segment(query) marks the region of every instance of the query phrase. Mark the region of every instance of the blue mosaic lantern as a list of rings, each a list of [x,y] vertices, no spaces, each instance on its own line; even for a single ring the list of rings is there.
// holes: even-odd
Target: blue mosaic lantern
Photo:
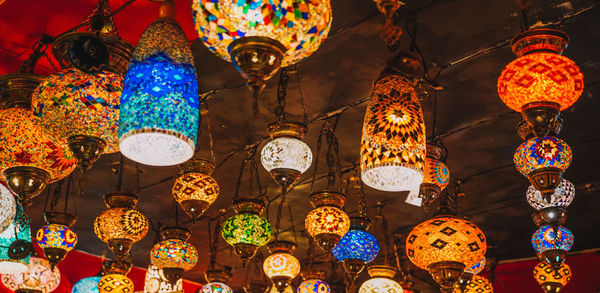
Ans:
[[[29,221],[20,205],[17,204],[16,215],[14,220],[5,231],[0,234],[0,274],[11,274],[22,273],[28,270],[28,266],[30,258],[30,254],[20,259],[11,259],[8,255],[9,248],[12,243],[17,240],[22,240],[31,241],[31,230]]]
[[[378,242],[375,237],[366,231],[370,223],[369,219],[357,217],[355,218],[351,218],[351,228],[341,239],[339,243],[333,248],[332,253],[335,258],[343,262],[344,269],[352,276],[357,276],[364,268],[366,264],[372,261],[377,257],[380,248]]]
[[[101,278],[100,276],[92,276],[94,277],[90,277],[82,279],[75,284],[71,292],[72,293],[99,293],[98,284]]]
[[[198,86],[191,50],[180,26],[170,17],[161,17],[151,24],[143,33],[135,50],[124,81],[124,87],[120,101],[121,105],[119,120],[119,144],[121,153],[132,160],[143,164],[155,166],[167,166],[180,164],[191,158],[194,152],[199,120],[199,109]]]
[[[570,251],[574,243],[574,237],[572,232],[567,228],[560,226],[554,227],[550,225],[546,225],[539,228],[532,236],[531,242],[539,257],[542,261],[546,261],[554,267],[559,267],[564,261],[568,252]]]

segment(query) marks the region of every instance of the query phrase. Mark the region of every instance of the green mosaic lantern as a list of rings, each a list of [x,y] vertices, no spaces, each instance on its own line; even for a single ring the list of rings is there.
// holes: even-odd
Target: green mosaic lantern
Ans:
[[[273,231],[269,222],[261,215],[264,211],[265,207],[264,203],[261,199],[255,198],[242,198],[234,201],[234,208],[237,214],[228,219],[222,226],[222,236],[226,242],[234,247],[234,253],[239,256],[242,260],[249,260],[255,255],[259,247],[266,245],[272,238]]]

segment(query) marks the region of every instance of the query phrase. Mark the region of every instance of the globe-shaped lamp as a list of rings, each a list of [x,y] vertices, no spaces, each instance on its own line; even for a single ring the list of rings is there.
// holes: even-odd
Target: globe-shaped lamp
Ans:
[[[144,292],[149,293],[162,293],[183,292],[183,280],[179,279],[175,284],[172,284],[164,275],[163,271],[159,269],[155,266],[151,264],[149,266],[145,277]]]
[[[340,240],[348,231],[350,227],[350,220],[347,214],[341,208],[345,205],[346,197],[343,193],[325,190],[313,193],[310,197],[311,204],[315,209],[310,212],[306,217],[305,222],[306,231],[314,238],[317,243],[324,251],[329,252],[337,245]]]
[[[574,243],[574,236],[570,230],[561,226],[554,227],[549,225],[540,227],[532,236],[531,241],[533,247],[536,251],[541,260],[546,261],[554,267],[557,268],[564,262],[566,255],[571,249]]]
[[[131,279],[126,276],[129,272],[131,270],[132,264],[126,261],[122,260],[117,260],[113,261],[103,261],[103,270],[106,274],[102,276],[98,284],[98,289],[100,293],[126,293],[133,292],[134,288],[134,285]]]
[[[202,293],[233,293],[233,290],[226,284],[231,277],[230,273],[226,271],[214,269],[206,271],[205,277],[208,283],[202,287]]]
[[[359,293],[403,293],[403,289],[400,284],[393,280],[396,273],[396,270],[392,267],[384,265],[373,265],[368,268],[368,271],[371,278],[363,283],[359,289]]]
[[[266,258],[263,264],[263,269],[265,273],[270,279],[279,292],[282,293],[290,285],[292,280],[300,273],[300,264],[297,258],[292,255],[296,248],[296,244],[284,241],[276,241],[269,244],[268,249],[271,254]]]
[[[455,285],[454,293],[494,293],[493,287],[489,280],[482,276],[477,275],[473,275],[464,288],[459,288],[458,284]]]
[[[191,236],[191,232],[187,229],[182,227],[163,227],[161,230],[161,237],[163,240],[156,244],[152,249],[150,253],[151,263],[163,271],[166,278],[174,285],[182,277],[183,273],[192,269],[196,264],[198,260],[198,253],[195,247],[186,241]]]
[[[14,219],[10,225],[0,235],[0,274],[13,274],[27,272],[31,252],[30,250],[31,246],[28,245],[31,238],[31,231],[29,219],[20,205],[17,205]],[[16,241],[17,243],[24,241],[23,251],[11,251],[11,248]],[[17,252],[16,254],[12,252]]]
[[[568,284],[572,277],[572,274],[569,266],[565,263],[561,263],[558,268],[553,267],[549,264],[545,262],[541,262],[534,267],[533,274],[535,279],[546,293],[555,293],[559,292],[562,288]]]
[[[551,207],[560,207],[565,208],[569,206],[573,200],[575,195],[575,188],[573,184],[569,181],[563,178],[559,186],[554,189],[554,193],[548,198],[551,200],[547,201],[542,195],[540,191],[533,186],[529,186],[526,195],[527,200],[530,206],[531,206],[537,210],[540,210]]]
[[[34,292],[49,293],[54,291],[59,286],[61,278],[58,268],[51,269],[49,262],[43,258],[35,257],[31,257],[28,268],[25,272],[13,274],[2,274],[2,283],[10,290],[21,292]]]
[[[215,164],[211,161],[204,159],[194,157],[180,166],[183,172],[176,180],[172,190],[173,197],[192,219],[198,219],[217,198],[220,190],[218,183],[211,175],[215,168]]]
[[[239,256],[242,260],[247,260],[252,258],[256,253],[259,247],[266,245],[272,239],[273,231],[271,225],[261,214],[264,212],[265,206],[263,201],[257,198],[241,198],[234,201],[234,208],[237,214],[229,218],[222,226],[221,234],[224,240],[234,248],[234,253]]]
[[[15,197],[11,191],[8,188],[5,182],[0,181],[0,205],[2,208],[0,211],[0,233],[4,232],[11,224],[15,218],[17,207]]]
[[[101,276],[94,276],[90,277],[84,278],[80,280],[74,285],[72,290],[71,293],[99,293],[98,285],[100,280],[101,280]]]
[[[52,268],[64,259],[67,253],[74,249],[78,239],[76,234],[70,227],[76,222],[76,217],[66,213],[52,212],[45,213],[45,217],[47,224],[38,230],[36,236],[36,240],[38,244],[44,251],[44,255],[51,265]]]
[[[343,236],[338,244],[330,251],[337,260],[343,262],[344,269],[354,278],[363,270],[366,264],[374,260],[378,255],[380,248],[377,239],[369,233],[365,231],[371,223],[367,218],[354,217],[350,219],[351,223],[350,230]]]
[[[329,285],[325,281],[325,272],[318,270],[312,270],[302,274],[303,282],[299,285],[297,289],[297,293],[330,293],[331,291]]]

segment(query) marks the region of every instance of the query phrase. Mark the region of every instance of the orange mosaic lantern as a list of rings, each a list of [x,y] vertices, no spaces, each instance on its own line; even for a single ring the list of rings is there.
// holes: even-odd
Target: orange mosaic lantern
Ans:
[[[464,288],[459,288],[456,284],[455,286],[454,293],[494,293],[493,286],[490,281],[486,278],[478,275],[473,275]]]
[[[550,125],[556,120],[559,112],[568,108],[576,102],[583,92],[584,86],[583,75],[579,68],[572,60],[560,55],[567,45],[568,37],[564,32],[551,29],[533,29],[517,35],[511,42],[512,50],[519,57],[507,65],[498,79],[498,93],[503,102],[510,108],[523,114],[525,119],[532,125],[534,133],[539,137],[543,137],[548,133]]]
[[[428,206],[438,197],[448,184],[450,179],[450,173],[448,168],[443,161],[447,151],[438,143],[433,142],[426,145],[426,155],[424,171],[424,179],[420,186],[419,195],[423,202],[423,205]]]
[[[173,197],[190,217],[195,220],[199,218],[218,197],[220,189],[216,180],[211,176],[215,168],[215,164],[211,161],[205,159],[192,157],[193,158],[180,166],[183,173],[176,180],[172,190]]]
[[[271,254],[265,260],[263,264],[263,269],[265,273],[271,280],[274,286],[279,292],[283,292],[289,286],[291,282],[300,272],[300,264],[297,258],[292,255],[297,246],[294,243],[285,241],[276,241],[268,244],[268,249]]]
[[[551,265],[546,262],[541,262],[534,267],[533,273],[534,277],[539,284],[546,293],[558,292],[571,280],[572,274],[570,268],[566,263],[562,263],[558,269],[553,268]]]
[[[315,240],[322,249],[329,252],[335,247],[350,228],[350,220],[347,214],[341,209],[344,205],[347,197],[342,193],[331,191],[320,191],[312,194],[310,198],[311,203],[315,209],[308,214],[305,220],[305,227],[307,231]]]

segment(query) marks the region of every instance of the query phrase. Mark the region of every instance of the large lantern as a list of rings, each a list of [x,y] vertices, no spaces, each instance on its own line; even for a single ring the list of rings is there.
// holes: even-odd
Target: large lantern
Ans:
[[[270,174],[273,179],[286,191],[289,186],[295,183],[306,170],[311,166],[313,157],[309,146],[301,140],[305,135],[307,130],[306,126],[297,123],[289,122],[276,122],[268,126],[269,134],[272,140],[265,144],[261,151],[261,162],[263,166]]]
[[[132,293],[134,289],[133,281],[126,276],[131,269],[132,264],[124,261],[104,261],[103,265],[103,269],[106,274],[102,276],[98,284],[99,293]]]
[[[0,209],[0,233],[6,230],[11,224],[15,218],[17,207],[15,198],[13,194],[7,187],[5,182],[0,181],[0,205],[3,209]]]
[[[44,250],[44,255],[53,268],[55,266],[64,259],[67,253],[74,249],[78,239],[76,233],[71,228],[75,223],[77,218],[74,216],[67,213],[53,212],[48,212],[44,214],[47,225],[42,227],[37,231],[36,238],[38,245]]]
[[[214,270],[209,270],[205,272],[205,278],[208,283],[201,288],[202,293],[233,293],[233,290],[226,284],[231,277],[230,273],[226,271],[212,269]]]
[[[190,270],[196,265],[198,258],[198,252],[194,246],[187,242],[192,233],[189,230],[182,227],[163,227],[160,232],[162,240],[153,247],[150,253],[151,263],[163,271],[165,278],[174,284],[182,277],[183,273]]]
[[[552,266],[545,262],[541,262],[534,267],[533,274],[535,279],[543,289],[545,293],[558,293],[571,280],[572,274],[569,266],[565,263],[560,264],[559,268],[552,267]]]
[[[297,288],[297,293],[330,293],[331,291],[329,285],[325,281],[325,271],[311,271],[304,273],[302,273],[303,281]]]
[[[271,239],[273,234],[272,228],[269,222],[261,216],[265,208],[264,202],[260,199],[256,198],[242,198],[234,201],[234,207],[236,214],[228,219],[222,226],[221,234],[224,240],[234,248],[234,253],[239,256],[242,260],[247,260],[252,258],[256,253],[259,247],[266,245]]]
[[[29,262],[30,262],[31,246],[29,242],[31,238],[31,231],[29,219],[20,205],[17,205],[15,216],[12,222],[0,235],[0,274],[9,274],[22,273],[27,271]]]
[[[264,260],[263,267],[264,272],[270,279],[277,290],[281,293],[290,285],[292,280],[300,273],[300,264],[297,258],[292,255],[296,248],[296,244],[285,241],[276,241],[269,244],[268,249],[271,254]]]
[[[384,265],[374,265],[368,267],[368,271],[371,278],[363,283],[359,289],[359,293],[403,293],[403,290],[400,284],[393,280],[397,270],[390,266]]]
[[[341,209],[344,205],[346,200],[346,196],[340,192],[330,191],[322,191],[311,194],[310,199],[312,205],[315,209],[310,212],[306,217],[305,222],[306,231],[314,238],[316,242],[324,251],[329,252],[337,245],[340,240],[348,231],[350,227],[350,220],[347,214]]]
[[[418,95],[415,88],[416,84],[408,79],[399,75],[390,75],[380,79],[374,83],[371,99],[366,112],[362,131],[361,152],[361,176],[364,183],[373,188],[385,191],[411,191],[409,198],[416,197],[424,177],[423,173],[425,162],[425,128],[423,114]]]
[[[561,226],[553,227],[548,225],[540,227],[532,236],[531,243],[538,254],[540,259],[547,262],[556,268],[560,267],[560,264],[564,262],[567,254],[571,249],[574,243],[574,236],[570,230]]]
[[[174,285],[168,280],[167,280],[162,270],[151,264],[148,268],[145,276],[144,293],[162,293],[183,292],[183,280],[179,279]]]
[[[519,146],[515,152],[514,157],[514,162],[517,169],[520,173],[527,177],[530,182],[536,189],[540,190],[542,195],[546,200],[550,199],[554,192],[561,182],[562,174],[569,166],[572,160],[572,152],[570,147],[562,140],[555,137],[548,136],[541,140],[534,138],[530,139]]]
[[[199,218],[206,210],[218,197],[220,189],[216,180],[211,176],[215,168],[215,164],[211,161],[205,159],[193,158],[180,166],[183,173],[176,179],[172,190],[173,196],[178,203],[191,218],[195,220]]]
[[[143,33],[134,52],[124,83],[119,120],[119,144],[121,153],[132,160],[143,164],[155,166],[167,166],[179,164],[191,158],[194,152],[199,120],[199,108],[198,87],[192,54],[186,38],[181,28],[171,16],[174,10],[172,1],[164,1],[161,10],[161,17],[154,21]]]
[[[559,112],[571,106],[581,96],[584,86],[583,75],[578,67],[572,60],[560,55],[567,45],[568,37],[564,32],[550,29],[533,29],[517,35],[511,42],[512,50],[519,57],[507,65],[498,79],[498,92],[501,99],[509,108],[522,113],[524,117],[532,126],[533,130],[537,137],[541,138],[548,134],[549,127],[555,120]]]
[[[271,77],[279,68],[291,65],[310,55],[317,50],[328,34],[331,24],[332,17],[330,0],[297,0],[269,1],[265,0],[247,1],[226,0],[216,2],[212,0],[194,0],[191,5],[197,33],[207,48],[222,58],[233,63],[238,71],[248,80],[248,85],[257,92],[265,86],[265,81]]]
[[[109,248],[118,259],[125,257],[131,248],[132,244],[144,238],[148,231],[148,221],[145,215],[139,211],[135,209],[139,198],[136,194],[120,192],[110,193],[104,195],[104,200],[106,205],[109,209],[101,213],[94,221],[94,232],[99,239],[108,244]]]
[[[445,189],[449,182],[450,178],[449,170],[443,161],[446,155],[446,150],[441,145],[431,142],[433,143],[427,143],[426,148],[426,155],[424,167],[424,179],[420,186],[419,194],[425,206],[429,206],[434,200],[438,198],[444,188]]]
[[[350,230],[343,236],[338,244],[330,251],[337,260],[343,262],[344,269],[352,276],[355,277],[363,270],[366,264],[374,260],[377,256],[380,249],[379,244],[374,236],[367,232],[366,232],[371,222],[365,218],[355,217],[350,219],[351,223]]]
[[[474,275],[469,281],[464,288],[460,288],[455,285],[454,293],[494,293],[493,287],[489,280],[486,278],[478,275]]]
[[[39,257],[31,257],[28,268],[25,272],[13,274],[2,274],[2,283],[9,289],[21,293],[35,292],[42,293],[49,293],[54,291],[59,285],[61,280],[60,271],[56,267],[52,269],[48,261]]]

